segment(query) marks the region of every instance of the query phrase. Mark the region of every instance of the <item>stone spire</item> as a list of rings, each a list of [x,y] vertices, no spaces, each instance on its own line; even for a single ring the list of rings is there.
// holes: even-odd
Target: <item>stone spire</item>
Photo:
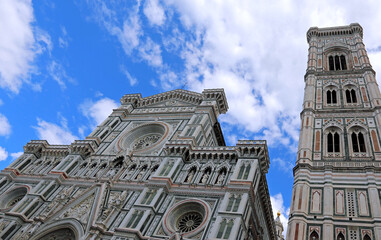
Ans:
[[[277,240],[284,240],[283,231],[283,226],[280,220],[280,215],[281,215],[280,211],[278,211],[277,216],[276,220],[275,218],[276,232]]]

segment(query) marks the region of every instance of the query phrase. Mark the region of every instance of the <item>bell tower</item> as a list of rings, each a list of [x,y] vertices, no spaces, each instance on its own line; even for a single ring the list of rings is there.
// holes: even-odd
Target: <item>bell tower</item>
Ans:
[[[347,26],[324,28],[311,27],[307,33],[307,40],[309,45],[307,70],[305,76],[305,87],[299,144],[296,165],[294,169],[294,181],[287,236],[289,240],[321,239],[350,240],[358,240],[381,239],[381,208],[380,204],[381,176],[381,151],[380,147],[381,119],[381,95],[363,41],[363,29],[358,23]]]

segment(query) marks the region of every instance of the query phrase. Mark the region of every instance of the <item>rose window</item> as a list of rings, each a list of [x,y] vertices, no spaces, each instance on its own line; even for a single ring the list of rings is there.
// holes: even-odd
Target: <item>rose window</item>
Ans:
[[[187,213],[183,215],[178,219],[177,224],[177,229],[182,233],[184,233],[192,231],[201,225],[202,221],[203,221],[203,217],[200,213],[196,212],[190,212],[192,213]]]
[[[130,150],[138,152],[143,151],[152,151],[160,146],[164,141],[168,135],[168,131],[169,127],[164,123],[150,123],[135,127],[131,130],[126,132],[127,133],[122,134],[117,143],[117,151],[129,149]]]
[[[10,208],[8,207],[12,207],[16,205],[16,203],[17,203],[21,200],[23,199],[24,195],[23,195],[16,197],[16,198],[9,202],[7,207]]]
[[[210,219],[210,209],[209,204],[200,199],[186,199],[178,202],[168,209],[163,219],[163,228],[167,235],[171,235],[177,232],[182,233],[182,236],[187,236],[187,238],[192,238],[190,237],[195,236],[205,229],[207,223]]]
[[[148,147],[154,144],[161,139],[162,135],[160,134],[151,134],[139,138],[135,141],[132,148],[135,150],[140,150]]]

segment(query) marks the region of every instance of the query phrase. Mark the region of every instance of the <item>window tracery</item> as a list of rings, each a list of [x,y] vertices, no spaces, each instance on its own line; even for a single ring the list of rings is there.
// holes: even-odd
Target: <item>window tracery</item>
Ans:
[[[367,138],[368,138],[367,133],[362,127],[351,127],[348,132],[349,138],[348,140],[350,144],[350,148],[354,157],[366,157],[368,149],[367,148],[368,141]]]
[[[250,163],[248,162],[243,162],[240,167],[240,168],[237,179],[240,179],[247,180],[250,170]]]
[[[325,155],[328,157],[341,157],[342,155],[342,144],[343,146],[342,139],[342,131],[337,127],[333,126],[328,128],[324,131],[324,147]]]
[[[232,194],[229,198],[229,201],[227,206],[226,211],[231,212],[229,211],[233,212],[237,212],[241,201],[241,195],[236,194]]]
[[[330,71],[347,70],[347,67],[346,56],[343,54],[339,55],[332,55],[328,56],[329,69]]]
[[[337,104],[337,94],[336,90],[328,90],[327,89],[326,94],[327,100],[326,98],[327,104]]]
[[[223,219],[220,224],[220,226],[219,230],[217,234],[217,238],[222,239],[229,239],[230,234],[234,223],[233,219],[227,220],[229,219]]]
[[[345,90],[346,102],[349,103],[357,103],[356,91],[353,89],[347,89]]]

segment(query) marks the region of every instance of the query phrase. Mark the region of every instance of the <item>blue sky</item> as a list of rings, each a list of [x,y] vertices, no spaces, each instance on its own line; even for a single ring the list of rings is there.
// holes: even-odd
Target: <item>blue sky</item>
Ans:
[[[32,139],[46,139],[52,144],[69,144],[75,139],[83,139],[118,105],[120,97],[128,93],[142,93],[143,97],[178,88],[201,92],[205,88],[225,88],[230,110],[219,119],[228,145],[235,145],[238,139],[264,139],[268,141],[271,163],[267,178],[272,199],[274,211],[281,210],[285,223],[291,198],[292,186],[292,168],[296,157],[304,83],[308,47],[305,36],[307,29],[312,26],[325,27],[359,22],[364,27],[364,40],[371,58],[371,62],[376,71],[381,72],[381,59],[380,4],[374,1],[347,1],[344,6],[338,1],[296,1],[290,0],[268,1],[198,1],[151,0],[141,1],[54,1],[0,0],[0,169],[6,168],[22,151],[22,147]]]

